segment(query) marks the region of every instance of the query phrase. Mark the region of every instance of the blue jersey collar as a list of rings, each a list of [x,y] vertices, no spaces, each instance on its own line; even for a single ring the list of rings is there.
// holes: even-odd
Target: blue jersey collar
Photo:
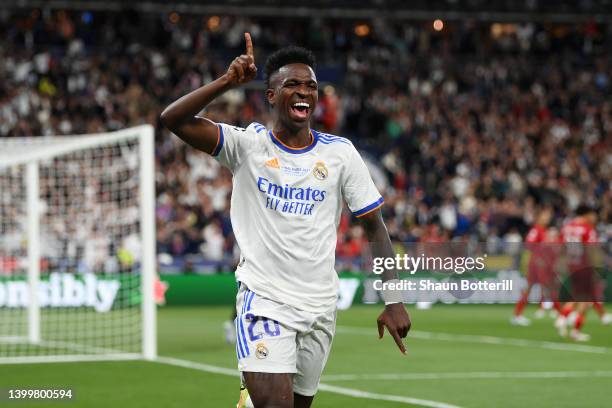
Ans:
[[[304,147],[300,148],[294,148],[286,145],[273,134],[272,130],[269,130],[269,135],[273,143],[282,150],[288,153],[294,154],[298,154],[305,153],[313,149],[317,143],[318,139],[318,132],[311,129],[310,132],[312,139],[310,144]]]

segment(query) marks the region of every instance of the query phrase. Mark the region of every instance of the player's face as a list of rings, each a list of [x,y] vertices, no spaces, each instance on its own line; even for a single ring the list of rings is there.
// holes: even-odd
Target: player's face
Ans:
[[[549,209],[544,209],[540,214],[540,218],[539,220],[541,225],[546,226],[548,226],[550,224],[552,217],[552,211]]]
[[[295,63],[283,66],[271,79],[271,88],[267,92],[268,101],[276,111],[279,119],[287,126],[294,129],[298,129],[309,126],[310,121],[318,100],[318,85],[314,71],[306,64]]]

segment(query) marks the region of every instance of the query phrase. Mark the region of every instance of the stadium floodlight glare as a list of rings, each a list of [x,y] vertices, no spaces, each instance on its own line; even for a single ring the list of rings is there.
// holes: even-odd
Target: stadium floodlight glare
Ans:
[[[108,133],[60,137],[0,138],[0,363],[150,359],[156,358],[156,307],[154,302],[155,252],[154,130],[150,124]]]

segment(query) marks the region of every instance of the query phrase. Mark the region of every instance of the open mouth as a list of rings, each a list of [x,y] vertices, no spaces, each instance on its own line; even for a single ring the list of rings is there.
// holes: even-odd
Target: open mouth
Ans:
[[[308,118],[310,111],[310,106],[308,103],[304,102],[297,102],[292,105],[291,104],[290,110],[292,113],[295,119],[302,120],[304,120]]]

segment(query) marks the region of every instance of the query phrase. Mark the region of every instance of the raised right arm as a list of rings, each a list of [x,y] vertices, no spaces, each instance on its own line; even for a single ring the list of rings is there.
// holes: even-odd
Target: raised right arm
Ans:
[[[236,58],[229,67],[226,73],[214,81],[195,90],[173,102],[161,113],[160,118],[162,124],[188,144],[197,149],[207,153],[212,154],[218,142],[218,128],[216,124],[208,119],[196,115],[215,99],[230,89],[250,81],[255,77],[257,70],[254,61],[252,41],[249,33],[245,33],[246,45],[246,54]]]
[[[218,139],[218,129],[216,124],[210,120],[196,115],[200,112],[211,102],[216,98],[231,88],[226,74],[216,80],[197,89],[175,101],[164,110],[160,117],[161,123],[184,141],[193,147],[204,152],[211,154],[217,145]]]

